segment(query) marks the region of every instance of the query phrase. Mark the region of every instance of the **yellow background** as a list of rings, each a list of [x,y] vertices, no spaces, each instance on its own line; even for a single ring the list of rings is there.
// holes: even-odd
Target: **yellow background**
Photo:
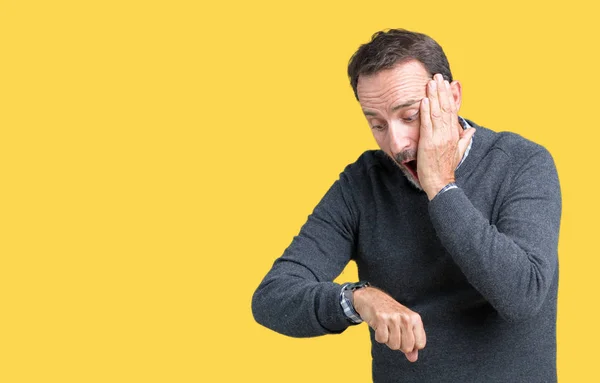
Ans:
[[[307,339],[286,338],[257,325],[250,314],[251,293],[340,172],[365,150],[376,147],[344,74],[349,56],[377,30],[399,26],[429,34],[445,47],[455,78],[462,81],[464,92],[462,115],[495,130],[511,130],[546,146],[555,157],[562,185],[564,207],[559,249],[561,270],[558,329],[558,367],[560,382],[597,382],[598,312],[598,144],[600,137],[598,119],[598,13],[591,1],[535,2],[363,1],[243,2],[147,1],[0,1],[0,382],[239,382],[370,381],[370,351],[366,325],[351,328],[342,335]],[[355,281],[357,272],[351,264],[338,281]]]

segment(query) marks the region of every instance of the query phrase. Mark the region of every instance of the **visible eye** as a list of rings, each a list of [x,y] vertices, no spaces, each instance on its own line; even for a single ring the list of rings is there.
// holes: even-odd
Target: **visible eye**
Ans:
[[[411,116],[402,119],[405,121],[408,122],[413,122],[417,120],[419,116],[419,111],[416,112],[416,113]]]
[[[385,130],[387,125],[385,121],[381,119],[378,118],[368,119],[369,127],[370,125],[371,129],[376,131],[381,132]]]

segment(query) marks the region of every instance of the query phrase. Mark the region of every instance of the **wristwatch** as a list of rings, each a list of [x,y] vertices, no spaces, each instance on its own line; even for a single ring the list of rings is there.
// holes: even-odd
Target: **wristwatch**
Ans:
[[[354,291],[358,289],[370,286],[370,283],[366,281],[359,281],[361,282],[354,283],[350,283],[345,285],[344,294],[350,301],[354,305],[353,292]]]
[[[354,291],[371,285],[366,281],[361,281],[356,283],[348,283],[343,285],[342,290],[340,303],[345,314],[349,321],[354,324],[358,324],[362,322],[362,320],[359,315],[354,308],[353,290]]]

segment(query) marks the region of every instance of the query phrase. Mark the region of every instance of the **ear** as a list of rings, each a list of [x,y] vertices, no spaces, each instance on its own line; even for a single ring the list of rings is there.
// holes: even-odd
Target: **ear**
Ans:
[[[453,81],[450,85],[451,90],[456,106],[457,113],[460,108],[462,100],[462,86],[460,82],[458,81]]]

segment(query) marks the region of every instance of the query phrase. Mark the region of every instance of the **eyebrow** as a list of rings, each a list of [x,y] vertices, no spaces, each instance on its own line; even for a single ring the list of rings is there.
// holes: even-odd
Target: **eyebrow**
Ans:
[[[411,106],[421,101],[420,99],[413,99],[401,104],[397,105],[391,108],[393,109],[390,109],[394,112],[398,110],[406,107]],[[363,113],[367,116],[375,116],[378,115],[374,112],[363,110]]]

